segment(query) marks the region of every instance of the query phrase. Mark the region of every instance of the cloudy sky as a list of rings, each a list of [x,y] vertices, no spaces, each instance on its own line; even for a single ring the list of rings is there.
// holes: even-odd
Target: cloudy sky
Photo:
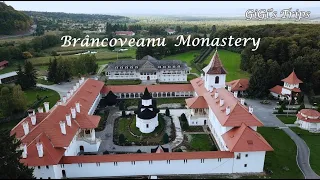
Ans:
[[[298,9],[301,11],[306,10],[311,10],[311,14],[318,9],[320,9],[320,2],[306,1],[294,1],[289,3],[285,1],[277,1],[267,2],[269,1],[258,2],[234,1],[236,2],[229,1],[225,2],[221,1],[218,2],[210,1],[152,1],[147,2],[141,1],[78,1],[80,2],[72,1],[6,1],[4,2],[18,10],[28,10],[37,11],[58,12],[77,13],[98,14],[107,14],[130,15],[203,15],[236,15],[243,14],[248,9],[267,9],[272,8],[280,10],[289,8]]]

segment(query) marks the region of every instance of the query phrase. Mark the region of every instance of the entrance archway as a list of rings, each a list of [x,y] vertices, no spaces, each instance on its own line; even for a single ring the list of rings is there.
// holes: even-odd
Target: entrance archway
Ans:
[[[147,80],[150,80],[150,76],[147,76]]]
[[[83,152],[84,151],[84,147],[82,146],[80,146],[80,151]]]

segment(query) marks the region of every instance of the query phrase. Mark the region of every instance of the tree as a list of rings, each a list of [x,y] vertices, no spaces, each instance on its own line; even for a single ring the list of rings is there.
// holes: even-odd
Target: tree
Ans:
[[[169,108],[166,108],[165,113],[166,116],[170,116],[170,112]]]
[[[199,28],[197,27],[199,26],[195,25],[193,27],[193,32],[197,33]]]
[[[10,134],[9,130],[1,130],[0,133],[0,143],[1,147],[6,147],[4,148],[0,148],[1,159],[0,164],[0,179],[34,179],[33,173],[33,169],[29,168],[23,164],[19,161],[21,157],[22,151],[23,150],[16,150],[20,147],[21,143],[19,140],[15,139],[15,136],[10,136]]]
[[[211,33],[215,33],[216,31],[216,25],[212,25],[211,31],[213,32]]]
[[[27,100],[23,91],[22,90],[20,85],[15,85],[12,90],[12,104],[14,108],[15,111],[18,112],[24,111],[27,107]]]
[[[178,33],[182,32],[181,31],[181,26],[177,25],[179,26],[176,26],[175,31]]]
[[[122,113],[122,117],[125,117],[126,115],[126,113],[123,109]]]
[[[181,148],[177,148],[179,149],[174,150],[174,152],[183,152]]]
[[[24,71],[25,80],[26,84],[25,85],[25,89],[27,89],[32,88],[36,86],[36,71],[31,62],[27,61],[25,64]],[[23,88],[22,85],[21,87]]]
[[[48,81],[54,82],[55,83],[59,83],[56,81],[57,69],[57,60],[55,57],[53,61],[52,62],[50,58],[48,69]]]
[[[22,55],[24,59],[28,59],[33,57],[31,53],[27,51],[26,51],[22,53]]]
[[[0,97],[1,101],[0,102],[0,107],[1,115],[5,117],[8,116],[10,116],[12,113],[12,96],[9,88],[5,86],[1,88]]]
[[[119,137],[119,144],[121,145],[125,143],[125,136],[122,134],[120,134]]]
[[[167,144],[169,141],[169,137],[167,133],[164,134],[162,139],[163,143]]]
[[[124,110],[125,108],[124,102],[122,101],[120,101],[119,106],[119,110]]]
[[[20,85],[22,89],[25,89],[26,85],[25,77],[24,72],[23,72],[20,64],[18,64],[17,73],[17,77],[16,84]]]
[[[252,75],[249,81],[249,83],[248,94],[253,97],[257,97],[260,98],[265,96],[268,94],[268,90],[267,86],[268,84],[266,75],[267,73],[267,66],[262,57],[260,56],[262,55],[258,55],[256,56],[252,56],[250,59],[255,62],[252,68]]]
[[[182,113],[181,116],[181,118],[180,118],[182,122],[187,122],[187,119],[185,113]]]
[[[109,106],[115,105],[117,101],[117,97],[112,91],[108,91],[110,92],[106,95],[108,96],[106,96],[102,99],[105,100],[105,104]]]
[[[138,148],[137,153],[141,153],[143,152],[139,149]]]

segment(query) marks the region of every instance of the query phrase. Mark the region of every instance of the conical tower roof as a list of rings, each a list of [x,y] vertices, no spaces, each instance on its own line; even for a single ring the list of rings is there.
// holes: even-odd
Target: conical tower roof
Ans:
[[[217,50],[216,50],[210,62],[203,70],[206,74],[227,74],[227,72],[224,68],[219,57],[218,52]]]
[[[141,98],[141,99],[146,100],[152,99],[152,97],[147,88],[146,87],[143,95]]]
[[[304,82],[300,80],[295,73],[294,70],[293,71],[289,76],[284,79],[282,79],[282,81],[290,84],[297,84],[302,83]]]

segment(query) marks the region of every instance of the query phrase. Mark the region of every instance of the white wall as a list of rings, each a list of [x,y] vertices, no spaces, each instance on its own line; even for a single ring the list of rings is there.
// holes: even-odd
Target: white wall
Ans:
[[[235,173],[255,172],[263,172],[264,163],[265,157],[265,151],[261,151],[257,152],[235,152],[234,162],[233,171]],[[237,159],[237,155],[240,153],[241,154],[240,159]],[[248,155],[246,158],[246,154]],[[245,166],[246,163],[246,168]]]
[[[101,93],[99,93],[99,94],[96,98],[88,113],[88,115],[92,115],[96,109],[102,97]],[[81,113],[81,110],[80,111]]]
[[[153,118],[148,120],[138,118],[137,114],[136,117],[136,127],[140,129],[139,130],[143,133],[149,133],[153,132],[158,125],[159,125],[158,120],[158,115],[157,113],[156,117]],[[148,123],[148,127],[147,129],[147,125]]]
[[[118,162],[116,167],[113,162],[101,163],[99,167],[96,163],[83,163],[81,168],[78,164],[65,164],[66,175],[68,178],[87,177],[117,176],[143,175],[159,175],[182,174],[193,174],[216,173],[232,173],[233,159],[231,158],[224,158],[220,160],[216,159],[205,159],[203,164],[200,159],[192,160],[187,160],[187,163],[184,163],[184,160],[171,160],[169,165],[166,160],[156,161],[152,161],[152,164],[149,164],[149,161],[135,161],[135,165],[131,162]]]
[[[225,84],[226,76],[225,74],[217,75],[205,74],[205,88],[208,90],[210,90],[214,88],[225,88]],[[215,82],[215,78],[218,77],[219,77],[219,83],[216,84]]]
[[[40,166],[40,169],[38,169],[38,166],[33,167],[34,169],[33,175],[39,179],[39,178],[46,179],[50,178],[53,179],[56,177],[55,169],[54,169],[53,165],[51,165],[48,166],[49,169],[46,168],[46,166]],[[54,165],[54,166],[58,166],[56,165]]]

